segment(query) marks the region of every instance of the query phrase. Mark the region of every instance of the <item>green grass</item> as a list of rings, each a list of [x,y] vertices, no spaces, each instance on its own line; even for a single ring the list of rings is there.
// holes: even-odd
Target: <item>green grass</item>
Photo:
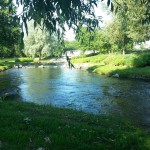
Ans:
[[[112,65],[101,66],[97,65],[99,66],[93,66],[88,68],[87,70],[90,71],[98,73],[104,75],[110,75],[114,74],[114,71],[117,70],[121,70],[127,68],[124,66],[110,66]]]
[[[8,66],[0,66],[0,71],[2,71],[8,68],[6,67]]]
[[[125,78],[132,78],[136,79],[134,78],[143,79],[150,79],[150,67],[145,67],[141,68],[126,68],[122,69],[124,68],[119,69],[119,68],[113,71],[111,71],[111,74],[117,74],[115,73],[119,74],[120,77]]]
[[[33,58],[23,57],[24,58],[19,58],[15,59],[15,62],[33,62],[34,59]]]
[[[89,57],[79,58],[75,58],[71,61],[75,64],[81,64],[87,62],[88,62],[89,67],[87,67],[87,70],[98,73],[104,75],[112,75],[117,73],[120,77],[125,78],[135,78],[146,79],[150,79],[150,53],[145,53],[143,54],[134,54],[118,55],[120,54],[114,55],[115,54],[109,55],[100,55]]]
[[[72,63],[80,64],[88,62],[89,63],[100,63],[104,65],[122,66],[135,67],[141,67],[150,66],[150,53],[145,53],[143,54],[129,54],[123,55],[119,54],[103,55],[99,55],[88,57],[78,58],[74,58],[72,59]]]
[[[70,61],[74,64],[75,63],[80,64],[89,62],[87,63],[99,63],[103,61],[107,56],[108,55],[97,55],[95,56],[87,57],[79,58],[81,57],[77,58],[74,58]]]
[[[12,68],[15,64],[19,64],[17,63],[22,64],[26,62],[33,62],[33,59],[31,58],[6,58],[4,59],[0,59],[0,71],[7,70],[5,69]]]
[[[2,101],[0,104],[0,144],[1,142],[0,149],[5,150],[16,150],[37,149],[41,147],[47,150],[53,149],[54,150],[73,150],[71,149],[78,150],[107,150],[111,149],[118,150],[131,150],[129,149],[138,150],[144,150],[149,149],[150,139],[149,135],[134,127],[119,117],[114,117],[93,115],[66,109],[56,108],[49,106],[40,106],[33,104],[14,101]]]
[[[2,71],[6,69],[11,68],[15,63],[15,59],[13,58],[9,58],[7,59],[0,59],[0,71]]]
[[[95,72],[102,75],[107,75],[111,76],[115,74],[119,74],[119,77],[124,78],[132,78],[137,79],[135,78],[142,79],[150,79],[150,67],[136,68],[129,68],[125,66],[112,66],[108,65],[104,66],[95,65],[95,66],[88,67],[88,69],[86,70],[90,71]]]
[[[10,58],[0,59],[0,71],[3,71],[9,68],[11,68],[15,65],[21,64],[22,65],[26,65],[26,63],[35,64],[39,62],[39,60],[38,58],[32,59],[34,58],[23,57],[21,58]],[[53,65],[57,65],[49,59],[45,60],[40,60],[41,63],[44,64],[48,64],[46,63]]]

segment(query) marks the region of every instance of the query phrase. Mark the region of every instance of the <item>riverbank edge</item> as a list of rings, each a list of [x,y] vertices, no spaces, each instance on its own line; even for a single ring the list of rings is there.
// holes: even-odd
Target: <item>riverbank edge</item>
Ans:
[[[10,62],[6,59],[3,59],[2,63],[1,61],[0,64],[0,72],[2,72],[12,68],[20,69],[21,68],[39,68],[54,67],[54,68],[57,67],[61,67],[65,68],[69,67],[67,65],[66,59],[62,58],[57,59],[55,58],[44,60],[38,61],[32,60],[34,61],[29,60],[31,61],[27,60],[30,58],[22,58],[18,59],[20,58],[16,59],[20,61],[15,61],[15,59],[11,58],[13,59],[9,58],[11,59]],[[6,60],[8,61],[5,61]]]
[[[0,148],[7,150],[8,149],[36,149],[40,148],[45,149],[139,149],[144,150],[149,149],[150,145],[150,137],[148,131],[144,132],[137,128],[132,125],[127,121],[118,116],[114,116],[94,115],[78,111],[60,108],[57,108],[52,106],[38,105],[31,103],[17,101],[13,101],[1,100],[0,105],[0,115],[1,113],[0,122]]]
[[[97,74],[104,75],[108,77],[119,78],[136,79],[150,80],[150,66],[144,67],[140,67],[134,68],[136,67],[119,66],[107,65],[102,65],[98,63],[93,64],[91,63],[81,63],[83,64],[74,63],[75,67],[75,68],[80,69],[86,70],[90,72],[97,73]]]
[[[48,66],[52,66],[57,67],[59,66],[55,63],[41,63],[43,62],[38,63],[32,62],[27,64],[29,65],[26,65],[26,63],[22,62],[19,63],[13,63],[13,65],[9,66],[0,66],[0,72],[6,71],[6,70],[14,68],[16,69],[27,68],[44,68]]]
[[[137,79],[150,80],[150,66],[144,67],[140,67],[136,68],[134,67],[120,66],[106,65],[102,65],[99,63],[93,63],[95,64],[89,63],[82,63],[80,64],[76,63],[77,59],[73,64],[74,64],[76,69],[81,69],[86,70],[90,72],[94,72],[100,74],[100,75],[104,75],[108,77],[120,78]],[[52,60],[54,61],[46,62],[42,61],[38,63],[36,62],[15,62],[10,65],[8,65],[0,66],[0,72],[13,68],[41,68],[50,67],[48,66],[56,67],[67,68],[66,63],[64,60],[59,61],[59,59],[56,61]]]

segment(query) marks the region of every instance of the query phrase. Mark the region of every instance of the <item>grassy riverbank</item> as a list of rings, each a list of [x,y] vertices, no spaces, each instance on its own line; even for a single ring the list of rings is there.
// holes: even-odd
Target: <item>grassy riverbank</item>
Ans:
[[[46,64],[51,65],[56,65],[55,61],[54,63],[52,59],[44,59],[39,61],[39,58],[34,58],[36,59],[25,57],[21,57],[23,58],[6,58],[0,59],[0,72],[8,69],[14,67],[12,66],[17,66],[21,65],[21,66],[36,65],[48,65]],[[59,60],[58,61],[59,63]]]
[[[0,59],[0,71],[2,71],[12,67],[14,65],[15,61],[15,59],[13,58],[9,58],[7,59]]]
[[[0,149],[4,150],[29,149],[35,149],[46,150],[55,149],[59,150],[68,149],[87,149],[91,150],[110,149],[120,150],[121,149],[126,150],[128,149],[145,150],[150,148],[150,136],[129,124],[128,122],[123,120],[119,117],[97,116],[71,110],[51,107],[52,106],[40,106],[33,104],[13,101],[5,101],[0,101]]]
[[[88,57],[80,57],[74,58],[72,59],[72,63],[82,67],[85,63],[87,64],[86,69],[90,71],[98,73],[104,75],[112,75],[117,74],[120,76],[118,77],[129,78],[137,78],[146,79],[150,79],[150,53],[146,53],[144,54],[135,54],[117,55],[99,55]]]
[[[34,62],[34,60],[30,58],[4,58],[6,59],[2,58],[4,59],[0,59],[0,71],[3,71],[9,68],[11,68],[16,64],[20,64],[18,63],[22,64],[26,62]]]

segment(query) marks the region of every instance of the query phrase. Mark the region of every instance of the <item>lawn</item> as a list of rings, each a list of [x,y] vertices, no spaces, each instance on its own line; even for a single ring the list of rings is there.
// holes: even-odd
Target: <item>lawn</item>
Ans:
[[[88,65],[86,69],[89,71],[98,73],[104,75],[108,75],[110,76],[118,73],[119,77],[126,78],[131,78],[146,79],[150,79],[150,53],[145,53],[143,54],[128,54],[124,55],[116,54],[118,55],[113,54],[109,55],[100,55],[88,57],[78,58],[73,58],[72,61],[75,64],[81,65],[82,67],[82,64],[87,63]]]
[[[57,108],[50,106],[41,106],[30,103],[26,103],[14,101],[1,100],[0,105],[0,149],[5,150],[27,150],[31,149],[40,150],[78,150],[113,150],[146,150],[150,148],[150,137],[148,133],[140,130],[132,125],[127,121],[118,116],[102,116],[94,115],[67,109]]]

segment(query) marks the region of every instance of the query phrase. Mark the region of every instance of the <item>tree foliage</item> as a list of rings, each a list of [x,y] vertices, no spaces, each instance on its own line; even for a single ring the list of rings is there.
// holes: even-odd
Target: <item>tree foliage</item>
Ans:
[[[0,1],[0,55],[3,56],[7,56],[5,57],[16,55],[20,55],[19,48],[20,50],[21,39],[21,35],[19,23],[19,20],[16,14],[16,8],[13,4],[11,10],[9,9],[9,5],[8,0],[3,0],[5,1]]]
[[[65,25],[67,24],[69,28],[72,28],[78,32],[80,32],[80,27],[84,25],[86,26],[89,32],[93,31],[98,25],[99,18],[95,17],[94,7],[97,6],[99,0],[16,0],[16,5],[23,5],[23,11],[20,16],[28,34],[28,29],[27,22],[33,19],[34,21],[34,27],[41,25],[43,29],[46,28],[50,33],[57,32],[58,37],[61,37],[65,30]],[[133,0],[135,1],[127,0],[107,0],[107,4],[111,9],[112,11],[117,13],[118,19],[120,15],[121,29],[117,28],[123,32],[119,32],[121,43],[119,41],[118,44],[121,44],[120,47],[125,47],[125,43],[130,39],[137,41],[142,41],[145,39],[149,39],[149,32],[150,10],[150,2],[146,0]],[[1,51],[4,55],[9,54],[13,55],[14,51],[18,45],[14,44],[18,39],[20,30],[14,27],[18,26],[18,19],[16,15],[16,9],[13,4],[13,0],[5,0],[0,2],[0,18],[1,22],[0,27],[1,37],[1,42],[3,45]],[[97,47],[95,43],[90,42],[88,49],[91,49],[91,44],[95,44],[92,47],[95,46]],[[88,40],[89,37],[92,42],[93,41],[91,34],[90,37],[86,36]],[[10,44],[7,43],[8,39],[11,39]],[[95,40],[99,36],[95,35]],[[103,41],[108,41],[103,37]],[[3,34],[7,32],[7,34]],[[102,45],[105,43],[101,43]],[[42,49],[42,47],[38,49]],[[148,34],[145,33],[148,32]]]
[[[63,44],[58,40],[56,35],[54,34],[50,35],[48,31],[44,30],[41,29],[40,26],[37,26],[34,30],[34,26],[32,21],[30,22],[29,23],[29,32],[28,36],[25,36],[24,41],[25,46],[24,53],[28,56],[33,58],[36,57],[42,58],[40,57],[56,56],[60,57],[63,51]]]
[[[116,3],[120,6],[118,11],[116,15],[117,16],[117,20],[122,23],[122,28],[126,28],[125,31],[129,38],[133,39],[135,41],[140,42],[145,41],[150,39],[150,26],[148,17],[150,16],[150,2],[143,0],[139,0],[133,1],[129,0],[123,1],[125,0],[115,0]]]
[[[84,51],[89,50],[97,51],[101,53],[108,53],[108,50],[109,52],[111,46],[109,41],[107,33],[105,29],[97,29],[92,32],[89,32],[86,27],[84,27],[80,30],[82,31],[78,33],[77,34],[76,38],[79,43],[80,47],[80,49]]]
[[[113,3],[114,5],[110,4],[111,2],[110,0],[107,5],[111,5],[111,10],[117,10],[115,11],[117,12],[113,11],[113,18],[112,22],[107,25],[103,30],[95,30],[94,32],[90,32],[85,28],[81,27],[81,31],[77,33],[77,38],[81,46],[81,49],[86,50],[92,49],[97,50],[100,52],[110,52],[108,51],[114,52],[123,51],[121,52],[125,53],[125,51],[133,49],[133,44],[136,42],[142,42],[150,39],[150,26],[149,22],[143,21],[147,19],[147,15],[149,12],[149,4],[147,1],[143,1],[137,0],[138,1],[124,0],[114,0]]]
[[[65,44],[64,51],[71,50],[79,50],[80,48],[79,42],[77,41],[65,41],[64,44]]]
[[[59,36],[59,34],[63,33],[65,29],[64,25],[67,24],[69,28],[75,28],[77,29],[78,24],[86,24],[91,30],[97,26],[98,26],[98,21],[94,13],[94,8],[97,4],[98,0],[91,0],[93,1],[85,0],[37,0],[24,0],[26,1],[19,0],[15,0],[19,7],[19,5],[23,5],[23,11],[21,15],[21,17],[25,26],[27,31],[28,31],[27,22],[28,21],[32,19],[34,20],[34,26],[38,26],[36,25],[39,24],[48,29],[51,33],[53,32],[57,32]]]
[[[16,0],[17,5],[23,5],[23,8],[22,19],[24,23],[26,28],[27,28],[27,20],[29,20],[33,19],[34,21],[35,26],[38,24],[42,24],[48,29],[52,32],[57,31],[59,34],[63,29],[64,31],[64,24],[68,24],[69,28],[73,27],[77,27],[80,24],[85,24],[91,29],[96,28],[94,27],[98,26],[98,21],[96,17],[95,18],[94,7],[98,5],[99,0],[48,0],[23,0],[25,1],[20,0]],[[128,9],[127,2],[128,0],[122,0],[120,4],[120,0],[107,0],[107,5],[110,6],[112,11],[118,12],[118,10],[122,10],[122,2]],[[145,11],[145,17],[140,21],[145,22],[149,22],[150,18],[150,6],[149,1],[145,0],[134,0],[133,6],[137,4],[143,5],[147,5],[147,7]]]

